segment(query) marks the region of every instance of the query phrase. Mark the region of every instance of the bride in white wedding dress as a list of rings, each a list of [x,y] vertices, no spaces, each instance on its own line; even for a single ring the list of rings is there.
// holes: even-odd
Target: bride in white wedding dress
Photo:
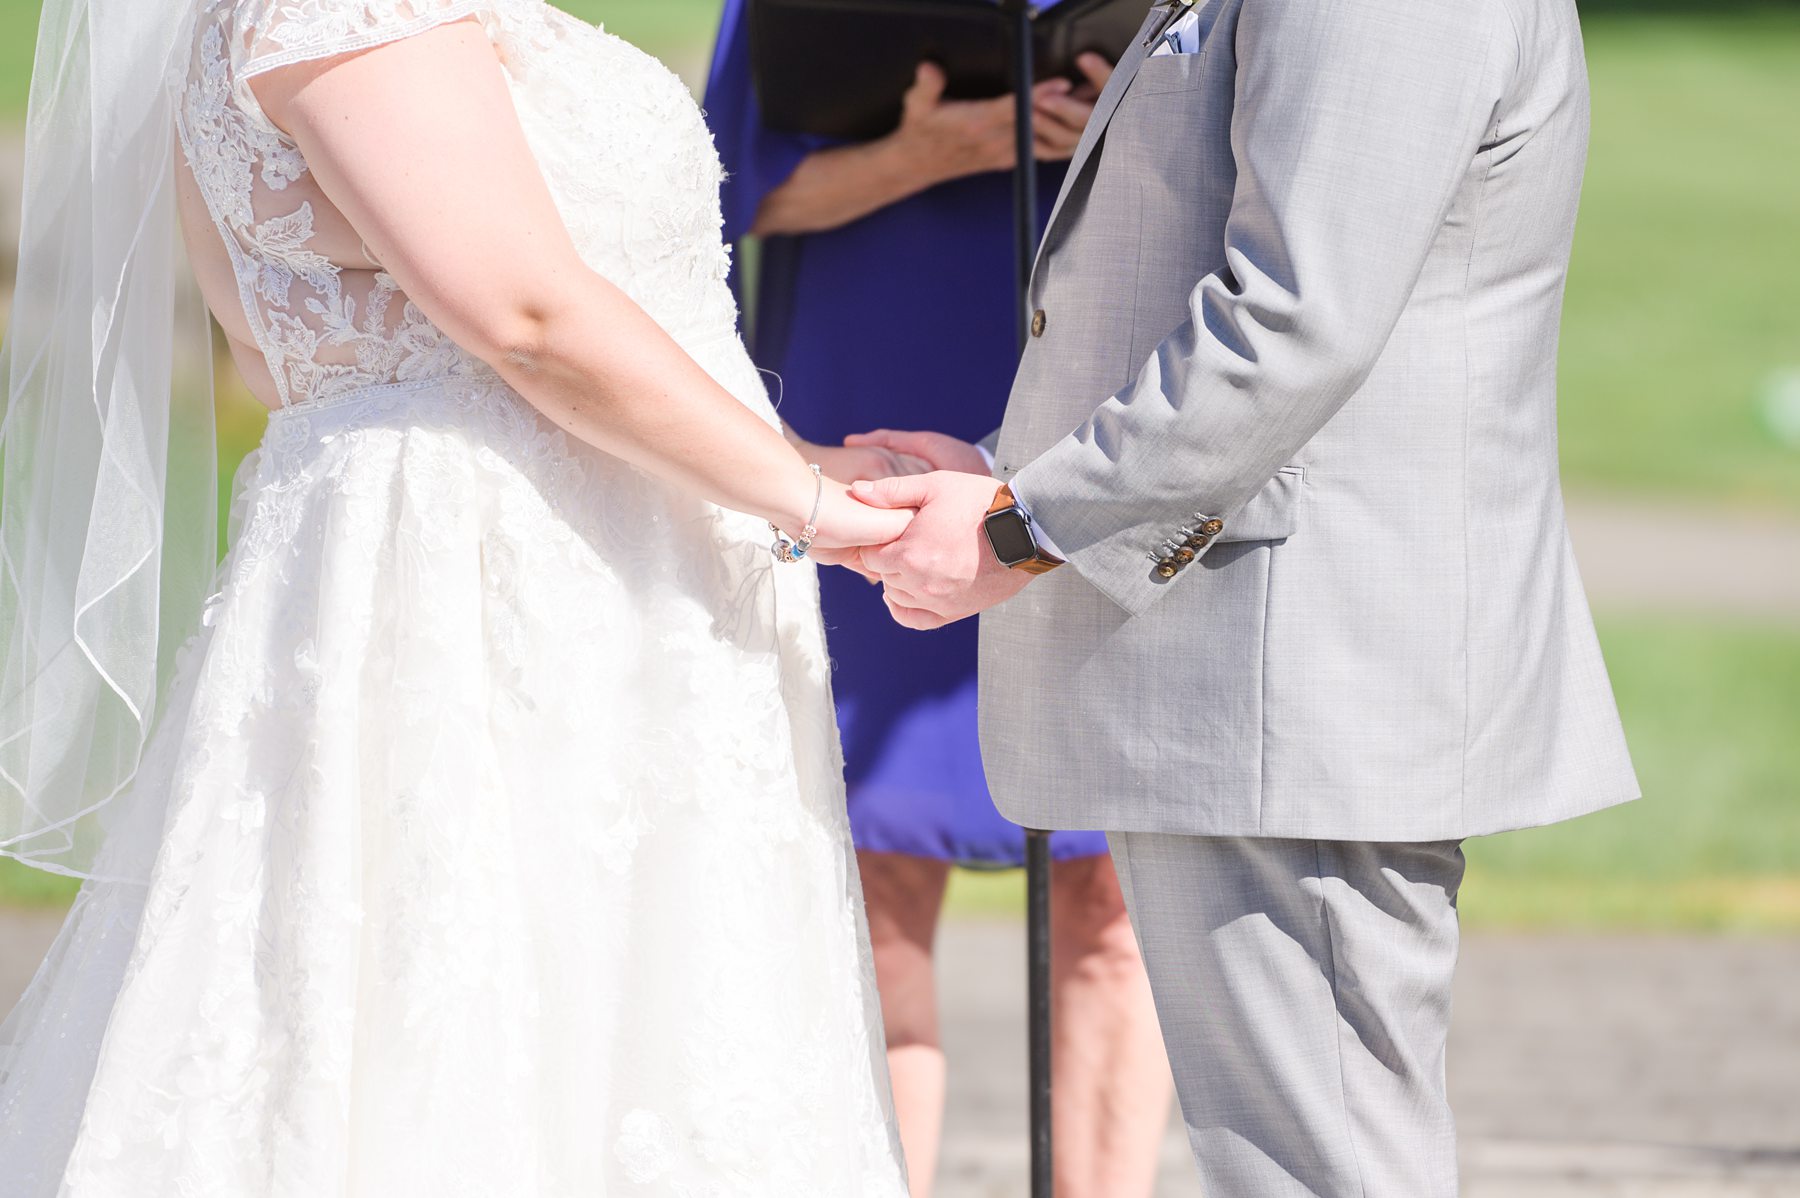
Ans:
[[[634,48],[535,0],[131,0],[174,15],[167,126],[129,131],[147,162],[166,161],[195,273],[251,388],[273,409],[264,443],[237,479],[232,549],[201,612],[181,612],[170,575],[150,579],[149,661],[174,660],[144,743],[87,733],[113,705],[150,724],[115,658],[146,653],[77,597],[55,654],[27,599],[9,599],[7,684],[0,850],[89,878],[52,955],[0,1035],[0,1190],[6,1198],[544,1198],[615,1196],[894,1198],[905,1194],[849,838],[813,567],[776,560],[770,523],[797,537],[812,517],[822,548],[892,540],[908,517],[861,507],[790,446],[736,333],[718,210],[719,166],[700,114],[676,77]],[[130,778],[64,819],[50,817],[56,779]],[[93,368],[109,377],[107,438],[141,385],[100,348]],[[90,701],[19,705],[64,668]],[[13,346],[12,404],[25,405],[41,364]],[[152,635],[158,619],[203,625],[176,655]],[[79,510],[89,541],[116,533],[104,497]],[[27,468],[9,410],[8,492]],[[9,569],[26,576],[39,558],[9,534]],[[137,467],[108,447],[93,472]]]

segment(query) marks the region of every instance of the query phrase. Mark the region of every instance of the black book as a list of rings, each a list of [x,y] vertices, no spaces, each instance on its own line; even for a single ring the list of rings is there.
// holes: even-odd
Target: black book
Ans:
[[[889,133],[898,125],[902,100],[921,60],[937,63],[948,75],[947,97],[962,99],[992,98],[1012,90],[1013,18],[992,0],[751,0],[749,19],[754,84],[765,124],[773,129],[863,141]],[[1080,78],[1076,57],[1090,50],[1118,62],[1145,19],[1151,0],[1065,0],[1034,18],[1035,78]]]

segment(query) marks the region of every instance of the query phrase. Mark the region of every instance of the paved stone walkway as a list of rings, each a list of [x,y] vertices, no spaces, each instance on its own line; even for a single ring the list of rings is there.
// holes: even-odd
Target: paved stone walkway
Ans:
[[[1482,934],[1467,939],[1459,984],[1450,1072],[1463,1135],[1466,1198],[1794,1198],[1800,1188],[1800,939],[1743,939],[1649,936],[1519,936]],[[1015,1198],[1023,1193],[1023,938],[1017,925],[1001,921],[955,921],[942,933],[947,1048],[952,1057],[952,1092],[940,1198]],[[9,1008],[56,931],[56,916],[0,911],[0,1008]],[[1172,1123],[1157,1198],[1201,1198],[1184,1143]]]
[[[1800,1188],[1800,940],[1603,936],[1519,936],[1471,935],[1464,947],[1450,1069],[1462,1135],[1466,1198],[1794,1198]],[[1023,935],[1009,922],[968,922],[947,925],[942,941],[948,1049],[952,1056],[952,1100],[942,1198],[1012,1198],[1023,1193]],[[1183,1140],[1170,1132],[1157,1198],[1201,1198]]]
[[[1728,617],[1800,626],[1800,519],[1789,513],[1760,513],[1665,501],[1576,495],[1569,500],[1569,527],[1590,599],[1603,613]],[[1702,545],[1708,567],[1699,568],[1672,547]]]

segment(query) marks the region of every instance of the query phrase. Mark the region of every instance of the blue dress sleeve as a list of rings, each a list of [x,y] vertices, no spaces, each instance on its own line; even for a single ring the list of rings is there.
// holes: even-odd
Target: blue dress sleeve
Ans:
[[[748,0],[727,0],[703,103],[726,174],[722,192],[725,240],[732,242],[747,234],[765,196],[782,185],[808,154],[833,143],[823,138],[770,131],[763,124],[753,85],[747,18]]]

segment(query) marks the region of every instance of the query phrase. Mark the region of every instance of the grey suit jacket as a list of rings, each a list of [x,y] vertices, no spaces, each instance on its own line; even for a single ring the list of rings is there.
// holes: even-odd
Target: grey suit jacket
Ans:
[[[1374,840],[1438,840],[1549,822],[1636,797],[1638,791],[1565,527],[1558,475],[1555,380],[1561,300],[1586,150],[1589,101],[1574,0],[1204,0],[1201,54],[1148,58],[1139,39],[1100,100],[1046,234],[1031,290],[1036,321],[998,441],[996,466],[1071,560],[983,618],[982,737],[990,782],[1003,812],[1026,825],[1177,833]]]

